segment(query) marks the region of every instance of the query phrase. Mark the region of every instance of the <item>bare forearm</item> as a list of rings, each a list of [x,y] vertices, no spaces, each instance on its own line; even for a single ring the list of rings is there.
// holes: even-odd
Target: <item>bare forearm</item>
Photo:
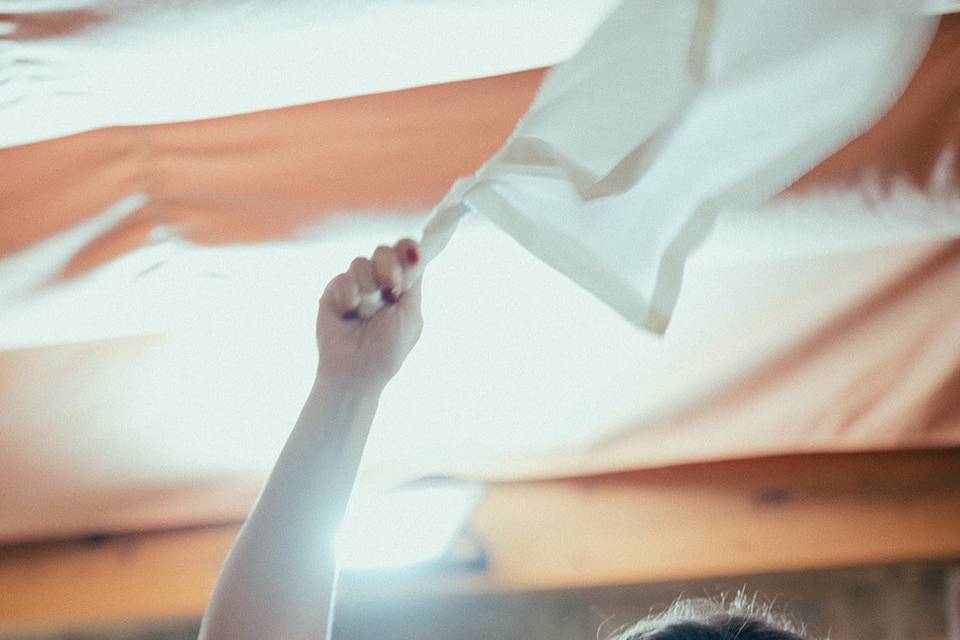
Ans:
[[[321,373],[262,493],[226,561],[202,626],[201,639],[210,640],[279,637],[294,639],[321,639],[327,637],[336,578],[333,550],[334,532],[344,513],[381,390],[378,385],[359,385],[324,377]]]
[[[288,640],[322,640],[328,638],[332,622],[331,608],[337,579],[333,545],[335,530],[343,516],[383,385],[392,377],[417,340],[421,330],[419,278],[404,278],[419,259],[419,246],[405,238],[392,247],[378,246],[372,259],[356,258],[348,270],[332,279],[318,302],[317,326],[320,372],[308,399],[264,489],[227,558],[202,623],[201,640],[262,640],[273,637]],[[378,294],[386,305],[370,317],[360,315],[360,302]]]

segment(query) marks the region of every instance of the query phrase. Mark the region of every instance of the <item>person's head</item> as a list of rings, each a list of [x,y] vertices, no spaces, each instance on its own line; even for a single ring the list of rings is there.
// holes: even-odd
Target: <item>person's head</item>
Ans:
[[[756,597],[750,598],[741,592],[731,599],[680,599],[661,614],[651,616],[625,630],[620,630],[609,640],[812,640],[806,633],[803,627],[785,615],[777,613],[771,606],[758,602]]]

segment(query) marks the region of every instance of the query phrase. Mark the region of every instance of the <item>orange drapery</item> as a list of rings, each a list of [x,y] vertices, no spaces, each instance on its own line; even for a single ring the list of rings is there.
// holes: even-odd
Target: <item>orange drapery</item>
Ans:
[[[0,175],[6,176],[0,194],[0,217],[3,221],[0,256],[9,255],[84,220],[130,193],[145,193],[151,198],[148,205],[74,258],[67,272],[84,271],[140,244],[153,227],[173,224],[189,240],[204,243],[252,242],[288,236],[298,228],[338,211],[379,209],[421,211],[441,197],[455,178],[472,172],[500,147],[531,100],[544,71],[531,71],[193,122],[106,128],[63,138],[0,150]]]
[[[173,225],[189,240],[204,243],[252,242],[283,237],[334,212],[353,210],[423,210],[440,198],[455,178],[472,172],[502,144],[532,99],[545,70],[532,71],[185,123],[108,128],[23,146],[0,149],[0,175],[6,176],[0,191],[0,257],[12,254],[95,214],[127,194],[138,192],[150,196],[148,205],[82,251],[67,268],[67,275],[83,271],[140,244],[154,226]],[[853,182],[868,171],[885,178],[905,176],[922,185],[928,180],[938,158],[960,145],[960,76],[954,72],[960,56],[960,15],[944,16],[926,58],[901,99],[872,128],[814,168],[790,189],[798,191],[833,182]]]

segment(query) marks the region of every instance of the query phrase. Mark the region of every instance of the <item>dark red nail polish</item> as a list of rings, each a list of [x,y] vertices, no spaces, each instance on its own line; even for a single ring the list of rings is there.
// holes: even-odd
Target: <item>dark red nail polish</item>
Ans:
[[[343,315],[344,320],[355,320],[359,318],[359,313],[358,309],[353,309],[355,310],[350,311]]]
[[[419,255],[417,250],[413,248],[408,248],[406,251],[406,255],[407,261],[411,264],[416,264],[419,260]]]
[[[381,292],[381,296],[388,304],[392,304],[396,303],[399,299],[399,293],[397,290],[385,288]]]

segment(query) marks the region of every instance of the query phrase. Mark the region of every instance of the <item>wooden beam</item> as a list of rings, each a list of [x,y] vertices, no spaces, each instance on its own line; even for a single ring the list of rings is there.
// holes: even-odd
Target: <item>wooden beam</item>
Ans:
[[[0,549],[0,631],[19,627],[109,623],[156,619],[196,617],[202,613],[220,566],[237,531],[237,525],[192,530],[124,536],[106,539],[22,545]]]
[[[711,463],[582,479],[493,486],[479,507],[470,526],[488,554],[487,571],[435,574],[416,572],[367,579],[346,575],[341,598],[351,601],[434,594],[571,588],[960,557],[960,449],[939,451],[797,456]],[[221,563],[236,532],[236,524],[192,530],[123,536],[102,540],[49,543],[0,548],[0,629],[193,617],[201,615]]]
[[[504,486],[490,493],[475,515],[476,527],[491,548],[491,565],[486,579],[497,589],[546,589],[630,583],[960,557],[960,449],[942,451],[792,456],[691,465],[565,482],[554,481]]]

